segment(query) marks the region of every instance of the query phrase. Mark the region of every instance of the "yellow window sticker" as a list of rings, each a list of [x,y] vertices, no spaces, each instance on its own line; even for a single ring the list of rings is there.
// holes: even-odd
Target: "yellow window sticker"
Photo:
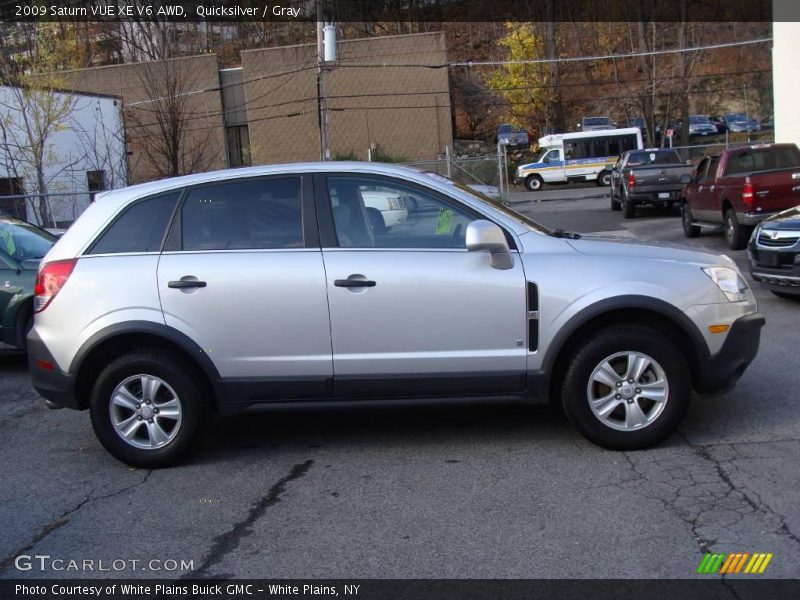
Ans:
[[[439,216],[436,228],[435,235],[446,235],[451,233],[453,213],[452,209],[440,208],[439,212]]]

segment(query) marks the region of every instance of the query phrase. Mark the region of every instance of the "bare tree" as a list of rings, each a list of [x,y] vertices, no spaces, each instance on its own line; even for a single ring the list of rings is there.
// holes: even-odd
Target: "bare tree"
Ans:
[[[142,64],[139,73],[140,83],[148,99],[128,106],[126,110],[130,120],[134,144],[157,176],[166,177],[192,173],[203,169],[210,158],[211,146],[209,135],[202,135],[202,130],[210,128],[210,124],[197,117],[196,105],[192,101],[199,87],[195,77],[181,61],[165,60]]]

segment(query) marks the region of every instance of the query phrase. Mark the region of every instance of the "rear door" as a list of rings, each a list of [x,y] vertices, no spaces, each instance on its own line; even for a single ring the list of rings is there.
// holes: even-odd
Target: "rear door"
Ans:
[[[196,186],[186,191],[158,268],[158,286],[166,324],[181,331],[199,343],[214,362],[223,379],[230,399],[250,402],[288,398],[304,398],[329,395],[332,372],[330,329],[323,262],[318,242],[311,178],[298,175],[229,180]]]
[[[388,178],[356,174],[321,176],[317,179],[318,207],[330,307],[336,396],[444,396],[520,392],[525,389],[527,312],[525,276],[520,258],[513,249],[514,267],[508,270],[493,269],[485,252],[467,252],[465,243],[466,225],[482,216],[455,200],[423,187]],[[418,209],[410,209],[407,221],[382,232],[370,227],[361,192],[377,185],[420,200]]]

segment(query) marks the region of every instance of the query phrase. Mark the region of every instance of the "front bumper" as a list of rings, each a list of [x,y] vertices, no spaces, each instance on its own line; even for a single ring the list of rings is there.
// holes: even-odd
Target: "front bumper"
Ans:
[[[758,281],[768,289],[784,293],[800,295],[800,263],[797,262],[800,252],[794,247],[783,249],[767,249],[759,248],[752,241],[747,250],[750,273],[754,280]],[[767,254],[772,255],[775,264],[768,265],[761,262]]]
[[[82,409],[77,400],[75,392],[75,379],[71,374],[60,371],[56,362],[34,328],[27,336],[27,347],[29,367],[34,389],[43,397],[58,408]],[[48,369],[39,365],[43,363],[49,363],[54,368]]]
[[[724,391],[733,387],[757,354],[760,341],[760,331],[765,323],[764,317],[756,313],[740,317],[734,321],[720,350],[715,354],[701,360],[699,375],[694,387],[698,393],[711,393]]]

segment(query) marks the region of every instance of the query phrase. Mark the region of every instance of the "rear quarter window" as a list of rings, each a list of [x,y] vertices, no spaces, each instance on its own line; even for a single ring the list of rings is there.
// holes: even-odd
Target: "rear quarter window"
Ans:
[[[137,201],[126,208],[98,238],[86,253],[89,255],[127,253],[159,252],[171,217],[182,190],[178,190],[153,196]]]

